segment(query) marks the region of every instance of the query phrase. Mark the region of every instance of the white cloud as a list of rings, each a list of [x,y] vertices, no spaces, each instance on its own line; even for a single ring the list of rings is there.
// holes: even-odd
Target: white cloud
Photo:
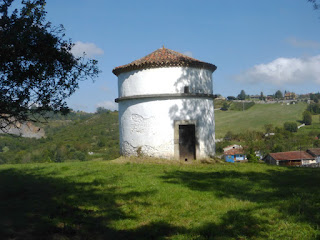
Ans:
[[[311,57],[303,58],[279,58],[269,63],[265,64],[256,65],[253,67],[236,76],[235,75],[235,79],[241,82],[254,83],[262,83],[271,84],[277,86],[282,86],[290,84],[313,83],[320,84],[320,55]]]
[[[193,57],[193,55],[191,51],[187,51],[182,53],[185,55],[191,57]]]
[[[299,40],[293,37],[286,39],[286,41],[291,45],[295,47],[302,48],[307,48],[320,49],[320,42],[307,40]]]
[[[103,107],[110,110],[118,110],[118,104],[116,102],[112,101],[106,101],[96,104],[96,107]]]
[[[104,53],[104,52],[101,48],[97,47],[94,43],[84,43],[80,41],[77,41],[73,47],[71,51],[73,55],[74,54],[77,57],[83,56],[84,51],[86,55],[88,57],[92,57],[105,54]]]

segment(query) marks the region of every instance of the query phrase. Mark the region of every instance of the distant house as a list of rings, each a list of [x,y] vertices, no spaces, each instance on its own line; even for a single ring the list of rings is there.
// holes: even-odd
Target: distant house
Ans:
[[[312,148],[310,149],[309,149],[306,151],[310,154],[314,157],[315,157],[316,162],[319,163],[320,163],[320,148]]]
[[[232,148],[232,149],[225,151],[224,152],[224,157],[226,162],[240,162],[246,160],[246,156],[243,149],[241,148]]]
[[[250,95],[250,99],[255,100],[260,100],[261,96],[262,95]]]
[[[273,101],[274,100],[274,96],[272,95],[267,95],[266,99],[268,100],[266,101]]]
[[[300,165],[307,165],[312,163],[316,163],[316,158],[309,153],[304,151],[291,151],[289,152],[285,152],[271,153],[266,156],[265,156],[263,160],[267,163],[277,165],[293,166]]]
[[[287,100],[292,100],[296,99],[296,94],[293,92],[287,92],[286,94],[285,92],[284,99]]]

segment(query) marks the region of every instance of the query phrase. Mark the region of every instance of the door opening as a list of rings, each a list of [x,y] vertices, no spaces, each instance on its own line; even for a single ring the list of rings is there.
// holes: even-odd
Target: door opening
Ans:
[[[195,125],[193,124],[189,124],[187,125],[179,125],[179,155],[180,160],[186,160],[184,161],[193,160],[196,158],[196,148],[195,129]]]

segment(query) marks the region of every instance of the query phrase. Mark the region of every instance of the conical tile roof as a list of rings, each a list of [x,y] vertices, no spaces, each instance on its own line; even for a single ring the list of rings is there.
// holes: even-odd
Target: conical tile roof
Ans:
[[[114,68],[112,72],[117,76],[121,73],[130,71],[135,70],[151,68],[168,67],[174,67],[178,66],[187,67],[203,68],[215,71],[217,67],[214,65],[209,63],[203,62],[169,49],[163,47],[140,59],[134,61],[128,64]]]

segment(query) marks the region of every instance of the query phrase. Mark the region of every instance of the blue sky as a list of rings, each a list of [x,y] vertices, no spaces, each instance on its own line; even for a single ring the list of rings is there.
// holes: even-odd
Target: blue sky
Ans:
[[[149,54],[163,45],[167,48],[189,55],[197,59],[215,64],[218,68],[213,74],[214,92],[226,96],[239,94],[242,89],[248,94],[258,94],[262,91],[266,94],[273,94],[277,89],[292,91],[297,93],[318,92],[320,85],[320,10],[315,11],[310,3],[305,0],[270,0],[266,1],[244,0],[214,0],[208,1],[200,0],[196,1],[180,0],[163,1],[143,0],[130,1],[94,0],[48,0],[46,7],[48,14],[46,18],[55,25],[63,24],[66,30],[66,36],[76,43],[74,53],[86,51],[87,55],[99,59],[99,66],[102,72],[99,77],[94,83],[89,80],[81,83],[80,88],[68,101],[70,107],[77,110],[92,112],[99,106],[114,109],[118,106],[113,102],[118,93],[117,86],[117,77],[112,74],[112,69],[117,66],[123,65]]]

